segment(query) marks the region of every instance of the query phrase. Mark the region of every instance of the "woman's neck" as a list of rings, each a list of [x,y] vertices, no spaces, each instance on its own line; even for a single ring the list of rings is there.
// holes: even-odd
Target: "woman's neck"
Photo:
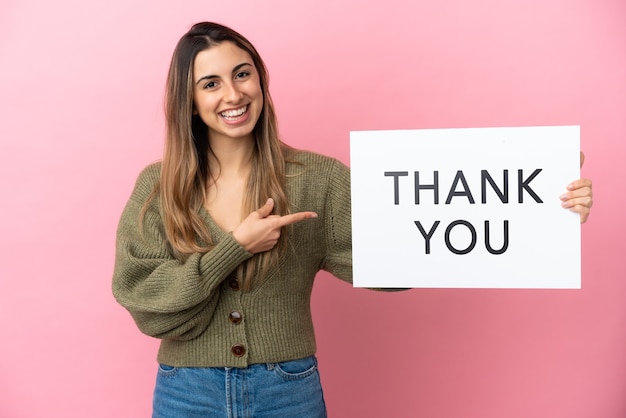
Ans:
[[[225,140],[220,140],[210,141],[212,153],[209,154],[209,161],[213,177],[234,176],[243,176],[247,177],[250,171],[252,154],[254,145],[253,139],[235,139],[229,138]]]

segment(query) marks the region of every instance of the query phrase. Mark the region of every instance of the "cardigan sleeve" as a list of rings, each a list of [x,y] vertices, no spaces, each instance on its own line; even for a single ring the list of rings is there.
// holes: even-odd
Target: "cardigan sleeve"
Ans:
[[[327,214],[327,244],[328,252],[322,267],[337,277],[350,283],[353,281],[352,258],[351,200],[350,175],[350,169],[336,160],[329,181],[325,210]],[[409,290],[408,288],[368,288],[376,291],[391,292]]]
[[[191,254],[184,262],[176,259],[169,250],[156,197],[151,200],[140,227],[140,212],[158,180],[158,170],[151,166],[140,175],[134,190],[121,216],[117,232],[115,263],[112,288],[116,300],[129,311],[141,332],[154,337],[184,340],[194,339],[208,327],[220,297],[220,284],[240,263],[252,256],[235,241],[231,235],[227,235],[208,252]]]
[[[328,178],[328,186],[326,196],[324,212],[325,226],[325,235],[327,252],[322,265],[322,269],[347,282],[352,283],[352,245],[351,222],[351,204],[350,173],[349,168],[337,160],[333,160],[332,168]]]

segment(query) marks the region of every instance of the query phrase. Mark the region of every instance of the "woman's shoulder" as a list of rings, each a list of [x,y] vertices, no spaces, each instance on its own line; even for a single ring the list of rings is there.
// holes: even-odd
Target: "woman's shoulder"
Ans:
[[[144,167],[139,174],[136,181],[132,197],[141,201],[145,201],[150,196],[151,196],[158,186],[160,180],[161,166],[161,162],[159,161],[150,164]]]
[[[296,171],[299,171],[296,166],[302,166],[309,172],[330,172],[338,170],[343,171],[348,170],[347,166],[336,158],[310,151],[304,150],[292,150],[287,157],[288,166],[293,165]]]
[[[138,177],[138,180],[153,181],[155,180],[158,181],[160,177],[161,169],[162,164],[160,160],[155,162],[151,163],[144,167],[141,171]]]

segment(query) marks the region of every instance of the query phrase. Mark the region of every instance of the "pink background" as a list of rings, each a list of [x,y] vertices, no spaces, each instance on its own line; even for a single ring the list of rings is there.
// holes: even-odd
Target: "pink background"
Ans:
[[[313,301],[322,375],[330,417],[525,418],[529,417],[618,418],[626,416],[626,279],[624,272],[626,117],[626,3],[622,0],[478,0],[474,1],[242,0],[233,2],[163,1],[3,0],[0,6],[0,185],[2,196],[0,223],[0,359],[0,417],[149,417],[157,342],[140,334],[128,314],[116,304],[110,292],[115,230],[120,213],[141,167],[161,157],[163,131],[162,100],[166,71],[175,43],[194,21],[215,20],[232,26],[250,38],[267,61],[284,139],[290,144],[348,160],[349,130],[581,124],[582,146],[588,158],[582,173],[594,180],[595,206],[589,223],[583,226],[583,289],[574,291],[429,289],[387,295],[353,288],[321,273]]]

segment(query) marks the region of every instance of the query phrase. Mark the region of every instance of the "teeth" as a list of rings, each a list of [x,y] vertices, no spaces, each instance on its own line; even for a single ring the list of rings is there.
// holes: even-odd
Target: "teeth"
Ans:
[[[238,109],[231,110],[219,113],[224,117],[229,118],[234,118],[243,115],[247,110],[247,106],[245,106]]]

